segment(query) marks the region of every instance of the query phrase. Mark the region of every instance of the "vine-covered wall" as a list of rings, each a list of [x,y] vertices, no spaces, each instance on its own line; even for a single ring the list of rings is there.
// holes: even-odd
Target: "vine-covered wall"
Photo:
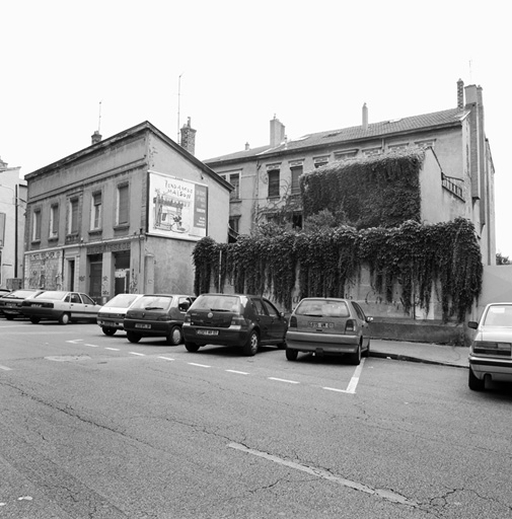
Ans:
[[[414,303],[428,313],[433,292],[441,304],[443,321],[455,320],[462,323],[481,292],[483,267],[479,245],[473,224],[467,219],[459,218],[453,221],[427,225],[411,220],[393,228],[375,227],[359,230],[349,226],[322,229],[314,232],[283,230],[273,234],[260,233],[254,236],[243,236],[234,244],[217,243],[207,236],[198,242],[193,251],[195,270],[195,294],[207,292],[214,286],[217,291],[223,291],[227,282],[231,283],[237,293],[271,294],[274,300],[288,310],[292,308],[292,295],[297,285],[300,297],[315,296],[344,297],[348,284],[357,284],[362,268],[369,269],[373,289],[388,301],[393,297],[393,287],[399,287],[401,304],[407,316]]]

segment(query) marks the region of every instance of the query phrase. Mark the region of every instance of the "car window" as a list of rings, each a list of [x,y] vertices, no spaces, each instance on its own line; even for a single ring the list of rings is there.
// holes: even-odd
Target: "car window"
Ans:
[[[280,313],[273,304],[269,301],[265,299],[264,298],[263,302],[268,314],[273,317],[279,317]]]
[[[106,303],[106,306],[112,306],[117,307],[126,308],[132,304],[136,300],[138,296],[137,294],[119,294]]]
[[[266,313],[262,300],[258,298],[255,298],[251,300],[255,309],[256,314],[262,315],[266,315]]]
[[[349,309],[345,301],[325,300],[303,300],[295,310],[295,315],[303,315],[321,317],[349,317],[350,315]]]
[[[146,296],[138,300],[131,308],[143,308],[146,310],[166,310],[172,302],[172,297],[164,296],[156,296]]]
[[[198,297],[194,303],[193,308],[196,309],[216,311],[233,312],[240,313],[240,299],[236,296],[212,294],[209,294]]]
[[[487,326],[512,326],[512,305],[494,305],[489,307],[483,324]]]
[[[192,301],[191,298],[187,297],[180,297],[178,301],[178,309],[182,312],[186,312],[191,305]]]
[[[354,302],[352,302],[352,306],[353,306],[359,318],[364,321],[366,320],[364,312],[358,304]]]
[[[82,302],[79,295],[75,293],[73,293],[72,295],[71,293],[70,302],[73,303],[80,303]]]
[[[85,294],[81,294],[81,298],[82,298],[84,304],[90,304],[94,305],[96,304],[89,296]]]

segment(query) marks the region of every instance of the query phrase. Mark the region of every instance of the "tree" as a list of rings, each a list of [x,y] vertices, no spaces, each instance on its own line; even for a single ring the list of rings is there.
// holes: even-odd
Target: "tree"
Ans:
[[[507,265],[511,264],[511,262],[508,256],[503,256],[499,251],[496,255],[496,264],[499,265]]]

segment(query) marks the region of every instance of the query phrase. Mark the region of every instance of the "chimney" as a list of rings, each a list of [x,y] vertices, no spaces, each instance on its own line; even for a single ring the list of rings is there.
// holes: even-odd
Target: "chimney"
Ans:
[[[274,114],[274,118],[270,122],[270,146],[275,147],[279,145],[284,140],[285,136],[285,126],[277,119]]]
[[[102,139],[102,135],[96,130],[91,137],[91,144],[93,145],[100,142]]]
[[[464,82],[460,78],[457,82],[457,108],[459,109],[463,109],[464,107]]]
[[[196,130],[191,127],[191,117],[187,117],[187,122],[181,129],[181,146],[194,156],[195,153],[195,140]]]
[[[368,128],[368,109],[366,103],[364,103],[362,109],[362,126],[364,130],[367,130]]]
[[[245,151],[246,151],[250,150],[250,146],[249,142],[246,142],[245,147]]]

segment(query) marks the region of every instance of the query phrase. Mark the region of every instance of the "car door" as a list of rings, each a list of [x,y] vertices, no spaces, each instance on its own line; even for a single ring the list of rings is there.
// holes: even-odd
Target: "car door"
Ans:
[[[285,337],[287,326],[286,320],[275,306],[267,299],[263,298],[263,303],[265,307],[267,313],[270,318],[269,331],[269,335],[272,340],[278,343],[282,342]]]
[[[100,307],[91,297],[86,294],[79,294],[81,298],[82,302],[82,316],[86,318],[93,319],[97,316],[98,311]]]
[[[271,340],[271,323],[272,319],[267,313],[264,305],[262,299],[257,297],[251,299],[252,305],[254,309],[255,314],[255,318],[259,327],[260,331],[260,343],[268,343],[269,340]]]
[[[358,317],[359,322],[362,329],[363,340],[363,344],[366,348],[370,340],[370,336],[369,325],[367,321],[365,313],[362,309],[357,303],[352,301],[351,303]]]
[[[78,293],[71,293],[69,296],[69,306],[71,317],[75,319],[83,317],[85,312],[84,305],[80,296]]]

